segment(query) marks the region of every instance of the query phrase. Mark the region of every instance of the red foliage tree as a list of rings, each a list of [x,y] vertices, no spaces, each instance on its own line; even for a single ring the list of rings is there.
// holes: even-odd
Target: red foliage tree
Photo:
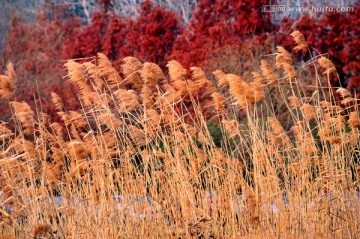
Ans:
[[[63,63],[58,55],[62,50],[63,44],[67,36],[73,34],[79,25],[77,21],[73,18],[66,20],[64,15],[66,10],[63,6],[53,10],[50,5],[45,5],[37,15],[34,24],[24,24],[19,16],[13,16],[5,42],[5,46],[2,52],[2,69],[8,61],[14,64],[18,79],[17,83],[16,100],[21,101],[25,101],[34,107],[35,101],[38,97],[42,99],[42,106],[44,111],[49,113],[53,111],[53,107],[50,103],[50,91],[56,91],[66,99],[71,99],[70,95],[72,92],[68,90],[67,83],[62,80],[59,72],[62,68]],[[2,113],[0,118],[5,119],[10,116],[8,104],[1,102],[0,105]],[[73,101],[68,100],[70,104]]]
[[[261,6],[268,3],[267,1],[231,0],[200,0],[189,27],[177,40],[172,53],[171,57],[178,60],[183,64],[188,67],[192,65],[202,66],[208,64],[209,57],[224,47],[240,45],[244,40],[250,36],[263,34],[272,30],[276,30],[276,27],[271,23],[270,14],[261,11]]]
[[[92,23],[81,31],[70,36],[66,39],[65,50],[62,55],[63,59],[88,57],[93,56],[98,52],[104,52],[109,58],[117,63],[124,57],[129,56],[133,56],[143,61],[155,62],[160,65],[164,66],[166,57],[170,52],[177,36],[180,30],[180,27],[177,16],[172,12],[166,11],[159,6],[153,6],[150,1],[146,1],[141,4],[141,12],[139,16],[136,20],[118,18],[110,12],[106,11],[95,13],[92,19]]]
[[[161,66],[166,66],[166,60],[170,54],[175,41],[181,30],[178,18],[174,12],[165,11],[159,6],[154,7],[150,1],[144,1],[141,5],[141,13],[135,21],[131,21],[126,36],[126,40],[127,44],[122,48],[122,55],[127,56],[131,55],[145,61],[155,62]]]

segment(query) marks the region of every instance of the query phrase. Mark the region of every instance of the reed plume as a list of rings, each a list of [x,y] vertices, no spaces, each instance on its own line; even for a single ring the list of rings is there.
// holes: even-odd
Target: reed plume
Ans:
[[[0,98],[10,99],[11,98],[14,96],[16,87],[16,74],[14,70],[14,67],[12,63],[8,63],[6,67],[7,70],[6,71],[4,75],[0,75]]]
[[[105,55],[101,53],[99,53],[97,54],[98,60],[98,71],[99,77],[107,77],[106,80],[109,87],[116,87],[120,85],[122,80],[119,74],[114,68],[112,65],[111,61]]]
[[[295,42],[298,45],[294,47],[294,51],[297,52],[302,50],[307,49],[308,46],[305,39],[304,35],[299,31],[295,31],[290,34],[293,38]]]
[[[213,72],[213,75],[216,77],[217,81],[217,86],[220,88],[224,88],[228,86],[229,85],[227,77],[225,73],[221,70],[217,70]]]
[[[52,101],[56,109],[56,110],[61,111],[62,111],[62,110],[64,106],[64,105],[59,95],[54,92],[51,92],[51,95]]]
[[[140,74],[142,78],[147,86],[148,87],[153,87],[161,81],[165,79],[165,76],[163,72],[159,66],[153,63],[145,62],[147,63],[144,63],[143,67],[140,72]]]
[[[34,113],[32,109],[30,107],[26,102],[20,102],[12,101],[14,102],[10,102],[10,104],[14,111],[14,114],[16,117],[21,123],[24,129],[24,131],[23,129],[24,134],[30,135],[34,133],[34,126],[36,122],[35,121],[34,116],[33,118]]]
[[[262,74],[268,82],[270,85],[276,82],[277,82],[277,76],[275,74],[274,70],[268,62],[264,60],[261,60],[261,63],[260,68],[262,72]]]
[[[110,130],[114,132],[115,131],[122,126],[123,126],[123,122],[118,119],[114,114],[110,113],[105,113],[103,114],[99,114],[97,117],[98,120],[100,124],[105,124]]]
[[[53,239],[55,238],[51,227],[49,224],[38,224],[34,229],[33,235],[34,234],[33,238],[36,239]]]
[[[118,89],[120,90],[117,90],[113,93],[115,97],[119,100],[120,105],[118,109],[119,112],[121,113],[126,111],[130,111],[134,110],[140,106],[140,100],[138,95],[132,90]]]
[[[73,60],[69,60],[65,65],[68,71],[69,77],[69,81],[76,84],[79,82],[85,82],[87,81],[86,77],[86,73],[85,68],[82,64],[78,63]]]
[[[211,94],[211,96],[213,99],[214,104],[214,108],[219,112],[223,112],[225,108],[224,108],[226,103],[226,99],[222,94],[218,92],[215,92]]]
[[[355,130],[360,127],[360,119],[358,114],[359,114],[358,112],[354,111],[355,112],[350,112],[349,118],[348,122],[350,126],[353,130]]]
[[[284,48],[280,46],[277,47],[278,53],[276,56],[275,68],[282,68],[284,71],[286,78],[288,78],[290,80],[296,77],[296,73],[292,65],[292,59],[290,53]]]
[[[263,85],[267,83],[266,79],[259,73],[257,72],[252,72],[252,75],[254,82],[260,85]]]
[[[301,108],[304,117],[308,122],[318,117],[317,116],[315,109],[310,105],[311,104],[306,103],[302,105]]]
[[[325,69],[323,73],[324,75],[328,75],[336,71],[336,69],[334,65],[331,61],[332,60],[327,59],[327,58],[322,56],[318,61],[321,67]]]
[[[337,94],[341,95],[341,97],[345,99],[346,98],[350,97],[351,96],[349,91],[346,89],[341,87],[337,89],[336,92]]]
[[[125,62],[121,65],[122,71],[122,73],[125,75],[124,84],[131,84],[134,89],[141,89],[143,85],[143,80],[140,76],[140,71],[143,66],[142,64],[137,58],[128,56],[130,57],[127,57],[123,58],[123,62]]]

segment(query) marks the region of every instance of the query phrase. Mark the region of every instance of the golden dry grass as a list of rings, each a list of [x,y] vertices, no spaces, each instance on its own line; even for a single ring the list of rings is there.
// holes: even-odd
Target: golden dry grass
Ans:
[[[57,94],[51,94],[63,125],[53,121],[45,113],[36,113],[24,102],[11,101],[14,121],[0,124],[0,238],[278,238],[355,238],[360,234],[359,163],[359,112],[356,101],[343,87],[337,91],[342,100],[339,104],[334,103],[335,97],[327,84],[330,77],[337,77],[332,62],[322,56],[310,66],[295,67],[292,62],[292,54],[278,46],[278,54],[261,61],[260,72],[253,72],[253,79],[245,79],[219,70],[214,72],[216,84],[207,78],[200,68],[191,67],[191,75],[176,61],[169,61],[169,77],[154,63],[143,63],[132,57],[125,57],[121,72],[117,72],[103,53],[85,63],[67,61],[68,78],[78,89],[82,110],[68,111]],[[6,74],[0,77],[1,95],[11,100],[15,77],[12,64]],[[204,111],[211,112],[212,120],[218,123],[218,130],[222,135],[220,145],[216,145]],[[295,31],[296,51],[306,49],[307,45],[301,33]],[[301,79],[302,72],[312,67],[318,70],[313,79]],[[200,92],[205,92],[211,100],[203,101]]]

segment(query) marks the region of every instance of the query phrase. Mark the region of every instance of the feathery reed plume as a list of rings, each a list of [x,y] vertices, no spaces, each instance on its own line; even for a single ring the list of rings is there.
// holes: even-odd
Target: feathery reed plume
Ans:
[[[295,96],[292,96],[288,97],[288,98],[290,102],[290,109],[296,109],[300,107],[301,106],[301,102],[299,98]]]
[[[86,72],[84,67],[82,64],[78,63],[73,60],[69,60],[65,65],[66,69],[67,68],[69,76],[70,76],[69,81],[73,83],[84,82],[86,82]]]
[[[245,194],[247,197],[247,201],[245,209],[248,219],[247,217],[248,222],[255,222],[259,221],[259,215],[258,204],[259,204],[258,200],[257,195],[250,190],[246,190],[245,193]]]
[[[61,111],[56,113],[58,114],[56,115],[59,115],[61,119],[65,124],[66,126],[70,125],[71,121],[70,120],[70,116],[65,112]]]
[[[26,102],[18,102],[12,101],[14,102],[10,102],[11,107],[14,109],[14,113],[17,119],[21,122],[23,127],[24,127],[24,134],[30,135],[33,134],[34,130],[35,121],[34,116],[33,118],[34,113],[30,107]]]
[[[192,78],[196,84],[197,87],[199,88],[206,87],[206,91],[210,93],[215,92],[216,90],[216,89],[212,82],[208,80],[203,70],[197,67],[190,67],[190,69],[192,73]]]
[[[185,132],[189,133],[190,137],[194,137],[199,131],[197,128],[191,125],[185,123],[183,124],[182,125],[182,129],[184,129],[184,133]]]
[[[229,84],[228,85],[228,80],[226,74],[221,70],[217,70],[213,72],[213,74],[217,80],[217,86],[220,88],[224,88],[228,86]]]
[[[164,103],[163,107],[164,106],[168,103],[166,102],[177,102],[180,98],[181,97],[180,92],[178,92],[175,88],[168,84],[165,84],[162,86],[165,90],[164,94],[162,94],[162,96],[157,98],[157,103],[155,103],[159,106],[163,103]]]
[[[298,46],[294,47],[294,51],[297,52],[301,50],[307,49],[308,46],[305,40],[305,39],[304,35],[299,31],[297,30],[295,31],[290,34],[293,38],[297,45]]]
[[[301,109],[304,117],[308,122],[316,118],[317,116],[315,109],[310,104],[306,103],[305,104],[304,103],[302,107],[301,105]]]
[[[344,129],[345,125],[345,117],[341,115],[337,115],[325,121],[325,126],[328,122],[330,126],[330,128],[338,132],[340,132]]]
[[[81,141],[81,139],[78,129],[74,124],[70,124],[70,128],[69,132],[70,130],[69,134],[73,140],[74,139],[77,141]]]
[[[190,69],[192,73],[192,78],[199,88],[206,86],[208,80],[204,72],[200,68],[196,67],[190,67]]]
[[[283,67],[284,64],[289,64],[291,65],[293,63],[292,60],[290,53],[284,48],[280,46],[277,46],[278,53],[276,55],[276,59],[275,66],[276,68],[280,68]]]
[[[355,130],[356,129],[359,127],[360,127],[360,119],[358,113],[359,112],[353,111],[355,112],[350,112],[350,113],[349,117],[348,122],[351,128]]]
[[[270,131],[267,131],[266,134],[266,136],[269,141],[271,145],[275,145],[279,147],[283,147],[284,145],[281,139],[279,138],[281,137],[279,137]]]
[[[114,87],[119,86],[121,80],[122,80],[119,74],[114,68],[112,65],[111,61],[105,55],[101,53],[99,53],[97,54],[98,58],[98,61],[99,77],[107,77],[107,82],[109,86],[110,87]]]
[[[289,148],[293,147],[292,146],[291,140],[285,132],[284,128],[282,127],[280,123],[276,117],[270,116],[269,118],[268,116],[268,121],[271,128],[274,133],[273,135],[271,132],[267,132],[267,135],[270,141],[274,143],[273,144],[277,145],[280,147],[286,146]]]
[[[217,111],[222,112],[224,111],[224,107],[226,103],[226,99],[222,94],[218,92],[215,92],[211,94],[212,99],[213,97],[214,107]]]
[[[252,72],[252,75],[254,82],[260,85],[266,84],[267,82],[266,80],[260,73],[256,72]]]
[[[92,92],[90,96],[93,101],[93,102],[96,106],[97,107],[102,108],[107,110],[109,108],[109,104],[112,103],[113,99],[111,95],[105,92],[100,94],[97,92]]]
[[[148,127],[155,130],[156,129],[160,126],[161,118],[157,110],[153,109],[147,109],[146,112],[146,121],[144,121],[144,127]]]
[[[279,136],[280,135],[285,133],[284,129],[281,125],[279,121],[278,121],[276,117],[271,116],[267,118],[269,119],[268,120],[269,124],[271,127],[275,135]]]
[[[156,64],[148,62],[146,62],[143,64],[143,68],[140,70],[140,74],[145,83],[147,87],[152,87],[156,85],[160,81],[166,78],[163,72],[160,67]]]
[[[188,91],[190,95],[196,95],[199,89],[197,84],[193,81],[192,80],[188,80],[184,83],[186,83],[187,91]]]
[[[278,46],[277,49],[278,49],[278,53],[276,56],[276,60],[275,67],[278,68],[283,68],[286,78],[288,78],[290,80],[296,77],[296,74],[294,69],[292,65],[292,59],[290,53],[284,48],[280,46]]]
[[[337,94],[341,95],[341,97],[345,99],[345,98],[350,97],[350,92],[346,89],[341,87],[337,89],[336,92]]]
[[[225,76],[227,76],[229,84],[229,89],[230,93],[235,99],[237,104],[238,104],[245,109],[247,106],[247,104],[251,104],[252,103],[250,100],[248,101],[246,96],[249,95],[248,93],[250,89],[250,85],[245,82],[239,76],[232,74],[228,74]]]
[[[123,124],[118,118],[116,118],[114,114],[110,113],[105,113],[97,116],[98,120],[100,124],[105,124],[111,131],[115,131],[118,128],[124,125]]]
[[[235,103],[239,105],[244,109],[250,105],[260,101],[264,99],[265,97],[263,90],[263,89],[265,85],[260,85],[256,82],[252,82],[249,84],[244,81],[238,76],[231,74],[227,74],[229,85],[230,94],[234,97],[236,101]]]
[[[51,92],[51,95],[52,101],[56,109],[56,110],[61,111],[62,111],[64,106],[62,101],[59,95],[54,92]]]
[[[149,86],[144,85],[141,90],[140,96],[146,108],[154,108],[155,106],[155,99],[156,97],[152,89],[151,90]]]
[[[87,62],[83,63],[83,65],[86,69],[87,72],[89,76],[93,81],[95,85],[98,89],[104,89],[105,84],[103,80],[100,78],[99,67],[96,65],[90,62]]]
[[[262,72],[262,74],[268,82],[268,84],[272,84],[276,82],[277,82],[277,78],[275,74],[274,70],[268,62],[264,60],[261,60],[261,63],[260,68]]]
[[[35,146],[33,142],[26,140],[20,139],[22,138],[17,138],[10,144],[8,149],[13,149],[19,154],[25,153],[26,155],[27,156],[31,158],[36,158],[37,154],[37,151],[35,150]]]
[[[7,69],[4,75],[0,75],[0,98],[3,97],[1,98],[9,99],[14,96],[15,89],[16,85],[15,86],[16,80],[16,76],[13,65],[12,63],[8,63],[6,67]]]
[[[345,127],[344,118],[343,116],[338,116],[334,117],[330,116],[323,121],[324,126],[320,129],[319,130],[319,135],[322,139],[330,142],[336,144],[340,144],[341,142],[341,133]]]
[[[285,63],[284,62],[282,66],[285,74],[285,77],[289,79],[289,80],[294,79],[297,75],[293,66],[289,64]]]
[[[84,65],[86,70],[87,71],[91,78],[96,79],[99,77],[99,71],[98,66],[90,62],[87,62],[83,63],[83,67]]]
[[[127,77],[135,72],[139,70],[144,66],[142,64],[137,58],[133,57],[129,57],[131,56],[123,58],[123,62],[125,62],[121,65],[123,74]]]
[[[122,59],[124,63],[121,65],[123,72],[126,78],[123,80],[124,84],[131,84],[133,89],[141,89],[143,85],[144,81],[141,77],[140,75],[140,71],[143,66],[142,64],[137,58],[133,57],[126,57]]]
[[[187,73],[186,69],[178,62],[174,60],[169,61],[166,66],[167,66],[169,70],[169,74],[170,78],[173,82],[180,81],[185,81]]]
[[[230,140],[231,139],[236,137],[240,135],[238,133],[239,127],[238,122],[235,120],[223,120],[222,122],[225,127],[225,128],[229,135]]]
[[[8,140],[13,134],[13,132],[4,125],[0,124],[0,142],[3,141]]]
[[[348,97],[346,98],[341,101],[341,105],[348,106],[353,105],[356,101],[356,99],[354,98]]]
[[[38,224],[34,229],[34,233],[33,231],[34,237],[32,238],[37,239],[54,239],[54,235],[51,226],[48,224]]]
[[[169,74],[171,81],[174,86],[177,91],[178,89],[178,94],[181,96],[185,95],[189,90],[188,87],[186,80],[187,71],[186,70],[180,63],[174,60],[169,61],[166,66],[167,66],[169,70]]]
[[[322,56],[318,61],[321,67],[325,69],[326,70],[322,73],[325,75],[331,74],[331,73],[336,71],[336,69],[334,65],[331,60],[327,59],[327,58]]]
[[[329,111],[333,108],[333,106],[330,102],[323,100],[325,101],[320,101],[320,105],[324,110],[328,112]]]
[[[117,110],[121,113],[126,111],[130,111],[134,110],[140,106],[139,96],[132,90],[118,89],[120,90],[117,90],[113,93],[114,95],[120,102],[121,103],[119,109]]]
[[[263,100],[264,98],[265,100],[264,87],[266,86],[265,84],[261,84],[258,82],[250,82],[249,84],[250,90],[248,95],[247,93],[247,97],[254,100],[252,101],[254,102],[258,102]]]
[[[138,146],[142,146],[146,144],[146,137],[143,131],[137,127],[133,125],[128,125],[127,128],[128,128],[130,137],[133,139]]]
[[[91,89],[85,82],[80,81],[76,83],[76,84],[79,90],[80,95],[80,99],[81,99],[85,107],[86,106],[91,106],[95,100],[93,97],[93,91]]]
[[[38,121],[44,126],[49,125],[51,123],[51,119],[49,115],[43,112],[40,112],[39,115]]]
[[[78,128],[85,128],[83,127],[87,126],[87,122],[86,121],[80,113],[75,111],[70,111],[69,114],[71,123],[77,127]]]
[[[77,141],[72,141],[67,144],[67,151],[71,158],[72,159],[76,160],[81,161],[85,159],[89,156],[89,152],[85,146],[83,142]]]
[[[55,122],[50,125],[52,129],[53,133],[56,137],[56,140],[59,141],[60,144],[64,144],[65,143],[64,138],[64,134],[62,126],[59,123]]]

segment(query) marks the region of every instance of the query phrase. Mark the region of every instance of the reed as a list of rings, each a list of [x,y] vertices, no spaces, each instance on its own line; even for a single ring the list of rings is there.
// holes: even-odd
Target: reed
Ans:
[[[213,73],[217,82],[212,82],[200,68],[185,69],[175,60],[168,62],[169,74],[165,74],[155,63],[143,63],[132,57],[126,57],[119,73],[104,54],[99,53],[97,59],[89,58],[87,62],[67,61],[68,79],[78,89],[77,99],[83,107],[77,111],[68,111],[59,96],[53,93],[52,98],[61,121],[56,123],[39,110],[34,111],[24,102],[18,102],[12,98],[16,77],[11,64],[5,74],[0,76],[0,96],[9,99],[13,110],[13,120],[0,126],[0,238],[258,238],[355,238],[360,234],[359,155],[359,130],[360,124],[358,102],[346,89],[340,88],[334,93],[329,88],[330,77],[338,77],[331,61],[323,56],[314,56],[313,64],[299,68],[293,61],[292,54],[279,46],[278,52],[261,61],[258,72],[252,72],[252,78],[247,79],[218,70]],[[295,52],[307,50],[307,44],[301,32],[294,32]],[[300,77],[307,68],[323,69],[315,71],[312,86]],[[221,137],[220,145],[215,143],[213,130],[209,128],[209,117],[216,125]]]

